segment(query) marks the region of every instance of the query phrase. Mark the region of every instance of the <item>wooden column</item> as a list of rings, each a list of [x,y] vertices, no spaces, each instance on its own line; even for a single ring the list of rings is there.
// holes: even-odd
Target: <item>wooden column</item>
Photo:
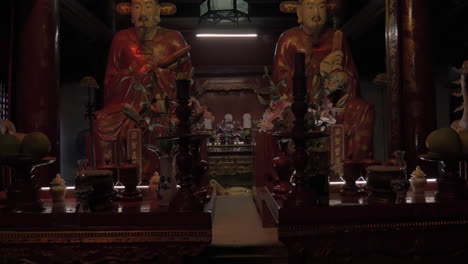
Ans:
[[[15,72],[16,78],[15,101],[15,121],[19,132],[41,131],[49,137],[52,145],[51,155],[59,157],[58,136],[58,103],[59,78],[58,47],[59,43],[58,34],[58,0],[21,0],[16,6],[18,13],[17,37],[18,41],[15,57]],[[36,174],[41,185],[48,184],[57,171],[60,162],[56,162],[48,171]]]
[[[14,44],[15,46],[14,35],[15,25],[14,4],[13,0],[9,0],[0,11],[0,34],[5,37],[0,40],[0,119],[5,119],[12,120],[11,111],[11,100],[12,86],[13,82],[12,78],[13,68],[12,70]],[[6,187],[11,183],[10,172],[11,172],[9,168],[0,168],[0,190]]]
[[[400,117],[402,109],[401,108],[401,85],[400,52],[401,54],[400,44],[401,32],[400,11],[399,7],[402,0],[386,0],[386,51],[387,73],[389,82],[387,88],[387,114],[388,140],[388,144],[391,152],[402,148],[401,137],[402,122]]]
[[[427,136],[436,126],[436,116],[435,93],[432,77],[432,67],[430,43],[430,34],[431,29],[428,24],[428,16],[429,6],[426,0],[401,0],[401,18],[402,32],[401,36],[402,58],[401,70],[402,84],[401,102],[402,110],[400,117],[402,121],[402,132],[401,136],[403,148],[406,152],[406,158],[409,170],[414,169],[420,162],[417,156],[426,152],[425,141]]]

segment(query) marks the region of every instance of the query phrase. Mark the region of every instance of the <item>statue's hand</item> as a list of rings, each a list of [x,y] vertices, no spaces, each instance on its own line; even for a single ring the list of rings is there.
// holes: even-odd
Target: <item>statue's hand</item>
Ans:
[[[330,74],[326,79],[325,77],[324,84],[325,88],[328,88],[330,92],[332,92],[339,88],[344,87],[345,85],[348,81],[348,76],[344,71],[338,70],[340,71],[335,71]]]
[[[323,75],[329,74],[328,75],[337,70],[343,71],[343,68],[344,54],[341,50],[337,50],[337,51],[330,53],[320,64],[320,70],[322,77],[327,77]]]
[[[154,71],[155,69],[154,65],[150,64],[146,64],[144,65],[140,68],[139,73],[144,76],[145,76]]]
[[[171,70],[172,69],[184,63],[189,60],[189,58],[188,54],[191,49],[191,46],[187,45],[179,50],[164,58],[157,63],[158,67]]]
[[[166,62],[162,64],[158,65],[158,67],[168,70],[173,71],[177,70],[178,67],[188,61],[190,58],[187,56],[183,57],[182,57],[172,63],[168,63]]]
[[[126,76],[131,76],[136,79],[141,80],[146,77],[150,75],[149,74],[155,70],[155,66],[149,63],[148,63],[138,68],[130,66],[128,69],[122,69],[120,73],[123,76],[128,77]]]

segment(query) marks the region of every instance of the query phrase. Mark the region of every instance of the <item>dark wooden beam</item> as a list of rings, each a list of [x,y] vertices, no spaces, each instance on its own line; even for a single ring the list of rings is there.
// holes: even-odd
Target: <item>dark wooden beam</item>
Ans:
[[[460,16],[464,11],[465,13],[465,8],[468,7],[468,1],[464,0],[456,0],[458,1],[453,1],[455,2],[455,6],[450,9],[449,10],[447,13],[447,17],[450,18],[456,17]]]
[[[200,4],[204,2],[206,0],[176,0],[172,2],[177,6],[179,4]]]
[[[297,25],[295,17],[255,17],[251,18],[251,22],[240,22],[238,26],[234,24],[222,25],[215,25],[217,26],[203,24],[199,24],[198,21],[199,17],[171,17],[162,17],[161,25],[167,28],[176,29],[182,32],[192,32],[200,30],[235,30],[233,31],[253,30],[258,33],[276,31],[280,31],[282,32],[292,27]]]
[[[380,20],[384,21],[385,9],[385,0],[370,0],[366,6],[365,6],[345,24],[342,28],[346,35],[349,40],[356,40],[367,32]]]
[[[61,19],[65,22],[71,25],[79,31],[84,34],[88,37],[92,39],[103,41],[108,41],[112,40],[113,32],[110,27],[109,27],[97,18],[78,2],[75,0],[60,0],[60,9]]]
[[[278,10],[279,9],[280,3],[284,0],[244,0],[250,4],[274,4],[278,6]]]

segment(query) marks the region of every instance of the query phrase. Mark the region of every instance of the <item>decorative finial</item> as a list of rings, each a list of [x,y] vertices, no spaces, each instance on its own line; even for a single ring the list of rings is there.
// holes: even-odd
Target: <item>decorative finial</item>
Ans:
[[[65,182],[64,180],[58,172],[55,177],[51,182],[52,185],[57,185],[64,184]]]
[[[412,176],[419,177],[425,177],[426,175],[424,171],[422,170],[420,166],[417,166],[415,170],[412,172]]]
[[[425,202],[424,196],[425,190],[427,183],[426,175],[419,165],[416,168],[411,175],[410,181],[413,192],[414,197],[412,197],[417,199],[413,201],[418,203],[420,199],[421,202]]]

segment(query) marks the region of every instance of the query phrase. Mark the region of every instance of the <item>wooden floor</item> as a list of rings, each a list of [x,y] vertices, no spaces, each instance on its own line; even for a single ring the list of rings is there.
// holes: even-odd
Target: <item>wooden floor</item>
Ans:
[[[263,228],[260,217],[257,212],[251,194],[246,195],[236,195],[218,196],[217,199],[215,214],[213,226],[213,246],[269,246],[278,244],[277,228]]]

